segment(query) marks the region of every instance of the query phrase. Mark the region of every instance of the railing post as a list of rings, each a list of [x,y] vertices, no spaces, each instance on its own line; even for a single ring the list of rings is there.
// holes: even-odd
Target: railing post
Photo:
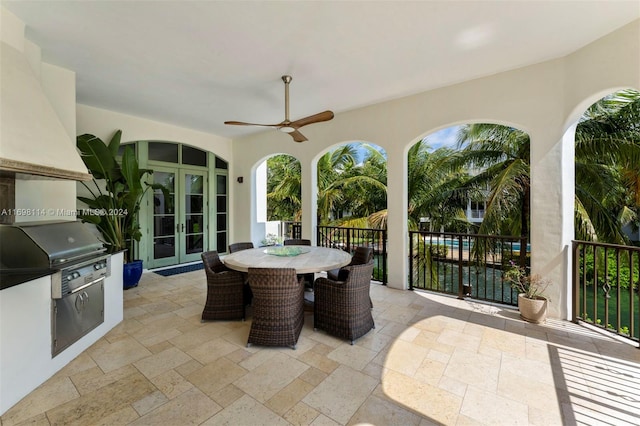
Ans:
[[[462,235],[459,235],[458,238],[458,299],[464,299],[463,280],[463,242]]]
[[[527,237],[521,237],[520,240],[520,250],[519,263],[521,267],[526,268],[527,252]]]
[[[384,229],[381,231],[382,235],[382,249],[383,271],[383,285],[387,285],[388,281],[387,270],[387,251],[386,247],[387,241],[387,231],[388,230]]]
[[[414,278],[413,269],[414,263],[413,246],[413,231],[409,231],[409,237],[410,241],[409,250],[409,290],[413,290],[413,282]]]
[[[579,303],[579,293],[577,288],[579,281],[579,244],[575,241],[573,241],[573,253],[572,266],[573,270],[572,295],[572,322],[577,323],[578,319],[577,315]]]

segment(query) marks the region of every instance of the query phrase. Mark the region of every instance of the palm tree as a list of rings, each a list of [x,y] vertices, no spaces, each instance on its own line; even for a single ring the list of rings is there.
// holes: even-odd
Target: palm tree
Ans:
[[[628,89],[617,92],[593,104],[583,115],[576,129],[576,202],[575,214],[576,236],[581,239],[602,241],[623,244],[628,243],[628,238],[622,231],[623,225],[632,222],[637,228],[640,211],[640,92]]]
[[[341,175],[355,167],[357,154],[355,145],[354,144],[344,145],[335,150],[326,152],[318,161],[317,166],[317,183],[318,187],[317,200],[317,206],[318,224],[324,224],[328,223],[337,206],[344,203],[344,195],[341,186]]]
[[[436,230],[445,229],[449,231],[466,231],[470,225],[465,214],[466,202],[466,196],[464,192],[459,190],[468,176],[461,167],[450,163],[455,153],[452,149],[442,148],[432,151],[427,138],[420,141],[412,146],[408,153],[408,211],[409,229],[418,229],[421,218],[428,218],[432,228]]]
[[[629,241],[622,231],[623,225],[633,220],[637,225],[640,209],[640,93],[634,90],[622,90],[594,104],[585,112],[576,129],[576,196],[575,200],[576,234],[578,238],[616,243],[624,243]],[[459,130],[458,141],[460,150],[453,164],[463,164],[478,172],[465,185],[472,197],[480,195],[483,187],[490,188],[485,216],[479,230],[481,234],[506,234],[528,237],[530,212],[529,200],[530,192],[530,177],[529,138],[527,134],[516,129],[493,124],[473,124],[464,126]]]
[[[366,144],[349,144],[328,152],[319,159],[317,167],[318,177],[318,224],[350,224],[359,223],[365,228],[367,223],[366,215],[381,209],[381,205],[386,206],[386,159],[379,151]],[[268,220],[301,220],[301,183],[300,162],[288,155],[278,155],[267,159],[267,186]],[[362,164],[356,163],[359,150],[366,152]],[[352,213],[349,218],[340,218],[343,211]]]
[[[381,204],[386,208],[386,161],[381,153],[366,144],[361,144],[367,153],[362,164],[356,164],[357,152],[358,147],[354,144],[349,144],[327,153],[318,160],[318,223],[324,225],[331,223],[352,226],[368,227],[368,222],[367,216],[380,209]],[[339,217],[344,210],[351,213],[347,219]],[[375,170],[374,161],[379,166],[385,165]]]
[[[283,154],[270,157],[267,161],[267,212],[268,220],[299,221],[301,218],[301,173],[300,162],[293,156]]]
[[[471,195],[475,199],[488,189],[489,193],[484,217],[478,232],[482,234],[500,235],[506,233],[510,235],[519,235],[524,238],[528,238],[530,223],[530,171],[529,136],[520,130],[500,125],[482,123],[462,126],[458,134],[458,152],[452,164],[469,167],[474,172],[463,186]]]
[[[332,186],[342,187],[343,197],[342,202],[335,206],[334,218],[331,223],[340,226],[366,228],[378,228],[377,224],[372,222],[372,218],[379,212],[386,209],[387,199],[386,185],[387,179],[387,164],[385,154],[368,144],[359,144],[358,150],[363,156],[360,163],[340,174],[339,178],[333,182]],[[340,217],[345,212],[349,214],[345,217]]]

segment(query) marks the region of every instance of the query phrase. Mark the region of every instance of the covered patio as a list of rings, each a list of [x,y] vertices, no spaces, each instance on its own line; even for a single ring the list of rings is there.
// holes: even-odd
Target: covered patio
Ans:
[[[640,416],[640,354],[636,347],[565,320],[571,317],[571,243],[574,236],[574,133],[579,117],[593,102],[621,88],[640,88],[640,9],[637,2],[371,2],[364,8],[377,24],[387,23],[396,31],[386,32],[361,20],[360,2],[290,2],[266,2],[253,11],[247,2],[2,2],[2,50],[20,56],[59,120],[62,143],[73,151],[75,136],[89,132],[106,140],[119,128],[127,142],[167,141],[199,149],[225,162],[224,215],[219,215],[211,188],[210,219],[203,250],[227,251],[216,238],[218,216],[223,216],[226,242],[263,240],[265,219],[258,213],[262,163],[272,155],[286,153],[301,161],[302,238],[316,239],[317,158],[338,145],[359,141],[383,147],[388,156],[388,286],[371,285],[376,328],[352,345],[312,329],[313,319],[308,315],[296,350],[245,347],[250,322],[199,322],[207,290],[202,270],[165,278],[148,271],[139,286],[124,293],[124,320],[30,394],[14,394],[1,418],[2,426],[17,424],[413,424],[637,424]],[[452,125],[479,122],[509,125],[529,133],[531,144],[531,270],[551,280],[549,320],[544,326],[524,323],[513,309],[408,290],[407,151],[417,140]],[[235,118],[267,123],[282,115],[280,75],[290,72],[300,81],[296,117],[330,108],[337,110],[333,121],[304,128],[308,142],[296,143],[283,133],[225,128],[222,121]],[[77,182],[20,177],[15,180],[15,210],[76,211]],[[29,140],[34,120],[23,120],[12,147],[2,146],[2,158],[68,170],[70,160],[39,136]],[[446,10],[449,23],[460,22],[472,3],[487,25],[462,26],[455,38],[436,13],[414,14],[409,6]],[[404,76],[390,71],[385,80],[363,81],[369,72],[402,63],[413,72]],[[151,213],[140,220],[144,235],[140,252],[153,253],[153,218]],[[537,51],[526,54],[527,39],[511,39],[524,33],[514,22],[526,23]],[[312,34],[316,24],[332,38],[291,36]],[[324,8],[341,3],[346,9],[337,14]],[[491,24],[500,15],[504,34]],[[104,17],[101,27],[82,26]],[[417,29],[437,28],[437,33],[416,33]],[[9,98],[18,106],[28,95]],[[339,58],[316,63],[337,51]],[[37,220],[61,220],[48,213]],[[309,42],[315,49],[291,48]],[[442,40],[467,42],[440,46]],[[263,43],[280,55],[272,58]],[[219,4],[225,14],[209,10]],[[176,90],[175,82],[191,83]],[[356,73],[343,78],[357,63]],[[289,28],[284,35],[271,29]],[[411,40],[414,50],[400,43]],[[555,32],[546,33],[553,20]],[[47,163],[54,156],[61,164]]]
[[[376,328],[353,345],[312,328],[313,315],[307,314],[297,350],[287,348],[245,347],[251,321],[200,323],[206,284],[203,270],[168,277],[146,272],[138,288],[125,292],[125,320],[1,417],[3,426],[22,424],[134,425],[153,424],[203,424],[336,425],[340,424],[409,425],[453,424],[480,425],[637,424],[640,413],[637,391],[640,387],[640,369],[638,349],[629,344],[565,321],[551,320],[544,325],[531,325],[520,320],[516,310],[421,292],[402,291],[373,283],[371,288]]]

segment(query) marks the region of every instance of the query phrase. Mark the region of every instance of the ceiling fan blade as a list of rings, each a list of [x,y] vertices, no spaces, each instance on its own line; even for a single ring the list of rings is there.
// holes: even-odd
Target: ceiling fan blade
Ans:
[[[323,112],[319,113],[291,122],[290,125],[291,127],[298,128],[302,127],[306,125],[321,122],[328,121],[334,118],[334,113],[328,110]]]
[[[296,142],[303,142],[308,140],[298,129],[307,125],[320,122],[328,121],[334,118],[334,113],[329,110],[325,111],[291,122],[289,118],[289,85],[292,80],[292,76],[284,75],[282,79],[285,85],[285,119],[281,122],[277,124],[263,124],[234,121],[226,121],[223,123],[229,125],[252,126],[275,127],[282,132],[289,133]]]
[[[291,135],[295,142],[303,142],[308,140],[303,134],[296,130],[297,131],[290,132],[289,135]]]
[[[236,121],[225,121],[224,124],[231,125],[253,126],[274,127],[279,127],[283,124],[282,123],[274,124],[263,124],[251,123]]]

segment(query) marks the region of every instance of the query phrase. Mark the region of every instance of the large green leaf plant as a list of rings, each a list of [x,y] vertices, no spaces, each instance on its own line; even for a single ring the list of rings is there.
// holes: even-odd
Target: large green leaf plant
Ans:
[[[87,208],[80,210],[78,217],[83,221],[94,224],[101,233],[105,243],[111,252],[125,250],[125,263],[134,259],[134,246],[141,238],[139,219],[140,205],[146,191],[151,188],[165,190],[161,185],[144,183],[144,176],[154,172],[148,169],[140,169],[133,149],[129,146],[125,147],[122,157],[118,160],[118,154],[120,147],[122,131],[117,130],[107,145],[95,135],[84,134],[77,137],[77,146],[84,162],[93,177],[92,183],[82,183],[91,196],[77,196],[78,200],[85,204]]]

